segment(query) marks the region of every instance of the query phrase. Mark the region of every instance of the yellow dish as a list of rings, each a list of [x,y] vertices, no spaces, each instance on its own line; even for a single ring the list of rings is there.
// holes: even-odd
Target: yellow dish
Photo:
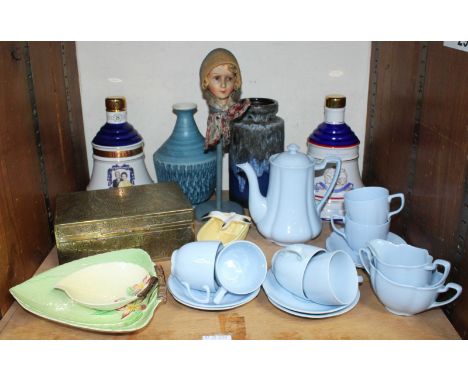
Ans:
[[[247,216],[241,215],[231,212],[232,213],[227,213],[216,211],[212,211],[203,218],[209,218],[208,222],[203,225],[197,235],[197,241],[202,241],[213,240],[220,241],[224,244],[237,240],[241,240],[245,239],[248,233],[251,222],[251,218]]]

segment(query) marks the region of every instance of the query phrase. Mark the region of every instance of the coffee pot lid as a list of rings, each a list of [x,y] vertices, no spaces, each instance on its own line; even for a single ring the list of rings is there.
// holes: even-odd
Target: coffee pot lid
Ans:
[[[277,154],[273,155],[270,159],[271,164],[274,164],[281,167],[298,168],[303,167],[307,167],[314,163],[314,159],[311,157],[299,151],[300,147],[294,143],[287,146],[287,150],[282,153]]]

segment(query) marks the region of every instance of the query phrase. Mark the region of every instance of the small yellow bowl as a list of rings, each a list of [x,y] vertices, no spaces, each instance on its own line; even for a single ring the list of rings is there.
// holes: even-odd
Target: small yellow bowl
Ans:
[[[202,226],[197,235],[197,241],[202,241],[213,240],[220,241],[224,244],[237,240],[241,240],[245,239],[248,233],[251,222],[250,217],[233,213],[227,213],[216,211],[212,211],[207,215],[210,219]]]

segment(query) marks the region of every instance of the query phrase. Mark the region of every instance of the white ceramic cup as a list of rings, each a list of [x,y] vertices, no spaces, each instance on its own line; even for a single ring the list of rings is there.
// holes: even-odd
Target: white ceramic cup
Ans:
[[[455,283],[441,284],[440,279],[444,276],[439,272],[435,272],[430,286],[424,287],[417,287],[400,284],[388,279],[380,271],[376,269],[372,262],[366,262],[369,268],[371,281],[374,291],[379,299],[390,312],[397,315],[410,316],[432,308],[439,307],[450,303],[460,296],[463,287]],[[447,292],[450,289],[455,290],[455,294],[450,298],[443,301],[436,301],[439,294]]]
[[[199,242],[191,242],[174,251],[171,258],[171,272],[185,288],[188,297],[200,303],[209,303],[210,299],[210,293],[215,292],[218,288],[215,278],[215,261],[218,253],[223,247],[221,241],[203,241]],[[192,289],[200,290],[206,292],[206,297],[202,299],[193,296]]]
[[[394,215],[398,213],[403,209],[405,201],[404,194],[400,193],[390,195],[388,189],[381,187],[363,187],[361,188],[353,189],[345,194],[344,203],[346,215],[352,220],[360,224],[373,225],[378,225],[386,223]],[[402,201],[400,207],[396,210],[390,212],[390,204],[392,199],[398,198]]]
[[[368,241],[375,239],[386,239],[388,235],[390,226],[390,221],[385,222],[384,224],[374,225],[366,225],[358,223],[346,216],[333,216],[330,220],[333,231],[345,239],[351,249],[356,250],[366,246]],[[345,225],[344,230],[336,227],[334,220],[342,221]]]
[[[359,250],[366,256],[373,262],[374,266],[389,279],[402,284],[421,287],[430,285],[432,281],[434,272],[439,268],[443,268],[442,278],[439,280],[440,284],[444,283],[448,276],[451,268],[450,262],[440,259],[433,261],[433,257],[429,255],[427,250],[406,244],[394,244],[388,241],[379,239],[368,242],[368,249],[363,248]]]
[[[215,274],[219,287],[213,299],[213,304],[220,304],[223,298],[227,292],[240,295],[249,294],[260,288],[265,279],[267,272],[267,262],[263,251],[255,244],[249,241],[234,241],[223,248],[218,254],[215,264]]]
[[[307,299],[307,298],[304,292],[304,285],[303,281],[306,268],[312,257],[319,253],[325,252],[325,249],[310,245],[302,244],[294,244],[277,251],[272,258],[271,267],[272,272],[279,284],[285,289],[303,299]]]
[[[309,262],[304,273],[303,285],[305,294],[308,299],[319,304],[328,305],[346,305],[351,303],[356,297],[358,290],[358,277],[355,265],[350,255],[343,251],[339,250],[332,252],[325,252],[316,254]]]

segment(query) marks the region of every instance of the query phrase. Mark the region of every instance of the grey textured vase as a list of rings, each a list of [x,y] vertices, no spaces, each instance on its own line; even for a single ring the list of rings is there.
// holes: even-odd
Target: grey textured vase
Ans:
[[[173,181],[177,182],[191,203],[195,205],[203,202],[210,198],[215,189],[216,177],[216,155],[214,151],[204,151],[204,139],[198,129],[193,116],[196,110],[197,104],[187,103],[173,105],[174,112],[177,116],[176,124],[171,135],[157,151],[153,155],[153,159],[158,181],[163,182]]]
[[[229,190],[230,200],[238,202],[244,207],[248,208],[248,202],[249,188],[247,179],[245,173],[236,165],[247,162],[251,164],[255,171],[257,176],[261,193],[266,196],[268,188],[269,178],[269,159],[271,155],[284,151],[284,120],[276,115],[278,111],[278,102],[272,99],[262,98],[250,98],[251,105],[245,114],[240,118],[231,123],[231,142],[229,152]]]

